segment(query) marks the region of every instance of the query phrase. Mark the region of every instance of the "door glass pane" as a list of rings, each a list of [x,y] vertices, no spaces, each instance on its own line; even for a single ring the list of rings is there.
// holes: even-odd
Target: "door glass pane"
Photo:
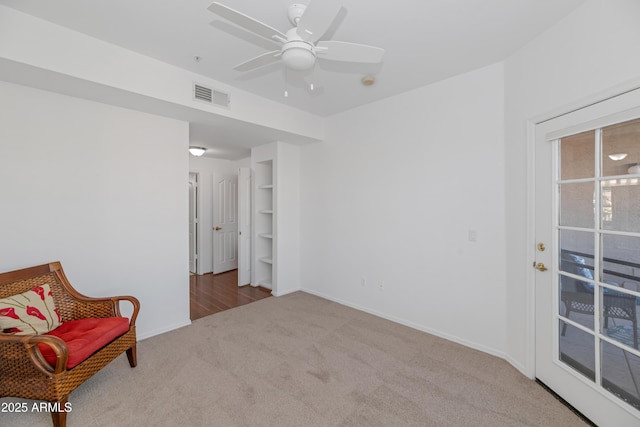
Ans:
[[[640,232],[640,188],[639,179],[624,178],[620,179],[603,181],[602,186],[602,228],[605,230],[610,230],[636,232]]]
[[[560,230],[559,235],[560,258],[559,263],[561,271],[579,275],[589,279],[593,279],[594,251],[594,233],[581,231],[569,230]]]
[[[640,358],[609,343],[602,341],[602,386],[612,393],[636,408],[640,410]]]
[[[560,142],[560,174],[561,180],[588,178],[594,178],[595,162],[595,131],[593,130],[562,138]]]
[[[559,315],[594,331],[594,295],[593,288],[589,289],[588,285],[594,286],[593,284],[585,281],[580,281],[564,275],[560,275],[560,294],[558,312]]]
[[[603,144],[602,149],[603,176],[616,176],[629,174],[635,171],[631,168],[640,162],[640,119],[634,120],[610,126],[603,128],[602,133]]]
[[[581,183],[566,183],[560,185],[560,225],[567,226],[590,228],[594,227],[594,182],[583,182]]]
[[[560,320],[559,325],[560,338],[559,343],[559,359],[578,372],[594,382],[595,379],[595,350],[594,336]]]
[[[599,275],[601,280],[607,283],[619,285],[631,290],[640,292],[640,237],[615,235],[604,235],[602,238],[602,253],[603,257],[602,268],[603,272]]]
[[[630,347],[638,349],[639,334],[638,327],[637,300],[635,296],[608,288],[602,289],[602,308],[603,314],[602,333],[619,342]]]

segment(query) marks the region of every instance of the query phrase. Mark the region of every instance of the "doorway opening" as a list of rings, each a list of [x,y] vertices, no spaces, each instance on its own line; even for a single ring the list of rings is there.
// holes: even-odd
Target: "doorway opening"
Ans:
[[[271,290],[262,287],[244,286],[238,286],[238,270],[234,269],[223,273],[218,274],[192,275],[190,278],[190,313],[192,321],[200,318],[266,298],[271,296]]]
[[[209,315],[268,297],[271,291],[264,288],[249,286],[251,279],[251,173],[249,168],[230,169],[227,165],[199,165],[199,172],[190,172],[189,188],[190,220],[190,306],[191,320],[195,320]]]

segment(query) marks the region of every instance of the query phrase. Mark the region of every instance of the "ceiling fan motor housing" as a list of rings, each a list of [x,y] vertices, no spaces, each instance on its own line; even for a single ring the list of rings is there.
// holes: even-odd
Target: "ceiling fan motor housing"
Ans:
[[[306,9],[306,5],[302,4],[293,4],[289,7],[288,12],[288,18],[292,25],[297,26],[300,19],[304,13]]]
[[[314,66],[316,59],[316,52],[313,44],[303,40],[297,33],[297,28],[294,27],[287,32],[287,42],[281,47],[281,56],[284,63],[289,68],[300,71],[309,70]]]

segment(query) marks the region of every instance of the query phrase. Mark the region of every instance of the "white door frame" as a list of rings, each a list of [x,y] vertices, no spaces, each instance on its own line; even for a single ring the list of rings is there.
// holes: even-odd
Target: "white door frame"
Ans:
[[[640,88],[640,78],[636,78],[575,102],[527,120],[526,127],[526,192],[527,196],[526,203],[526,251],[527,261],[525,265],[529,266],[536,259],[535,218],[535,149],[535,129],[537,125],[552,119],[562,116]],[[524,372],[530,379],[535,379],[535,272],[535,268],[526,268],[526,310],[525,315],[526,319],[525,342],[526,346]]]
[[[252,204],[251,206],[253,188],[252,181],[252,172],[251,168],[245,167],[238,168],[238,262],[238,285],[241,286],[252,283],[252,236],[253,232],[252,225]]]
[[[196,171],[189,170],[189,175],[194,174],[196,179],[195,198],[195,221],[195,265],[196,269],[195,274],[202,274],[201,269],[202,269],[200,259],[201,231],[201,212],[200,208],[201,204],[201,192],[199,187],[200,177],[200,173]]]

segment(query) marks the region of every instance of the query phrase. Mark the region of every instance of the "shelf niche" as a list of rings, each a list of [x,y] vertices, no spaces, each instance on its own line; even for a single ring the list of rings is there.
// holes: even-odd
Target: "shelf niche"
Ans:
[[[254,193],[255,207],[256,214],[254,219],[255,229],[258,239],[254,239],[255,243],[255,258],[258,262],[255,263],[255,284],[273,290],[274,277],[273,264],[274,249],[273,244],[274,222],[274,175],[273,160],[256,161],[254,169],[255,175],[255,189]]]
[[[252,234],[252,285],[271,289],[273,296],[281,296],[301,289],[300,254],[300,205],[301,201],[300,182],[300,146],[278,141],[251,148],[251,165],[253,173],[252,196],[252,217],[253,221]]]

